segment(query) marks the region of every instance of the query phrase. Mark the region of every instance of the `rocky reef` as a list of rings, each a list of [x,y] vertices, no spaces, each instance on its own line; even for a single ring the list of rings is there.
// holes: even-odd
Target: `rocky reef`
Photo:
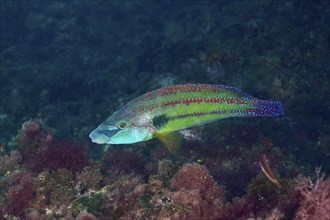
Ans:
[[[246,190],[242,195],[233,197],[229,184],[235,184],[236,179],[230,180],[225,178],[226,174],[223,177],[216,173],[226,173],[229,168],[235,172],[235,164],[229,165],[224,158],[218,155],[224,162],[217,166],[203,165],[204,161],[184,162],[190,159],[151,159],[154,155],[147,156],[136,152],[130,152],[136,156],[124,157],[125,151],[116,149],[112,149],[103,154],[122,156],[131,167],[123,166],[118,162],[109,161],[111,157],[105,157],[101,160],[86,160],[86,154],[88,147],[77,148],[77,143],[57,141],[53,133],[43,127],[40,122],[31,120],[24,123],[16,138],[18,148],[9,155],[0,157],[0,168],[2,177],[0,181],[1,193],[0,208],[2,219],[138,219],[238,219],[242,218],[281,219],[325,219],[330,210],[328,205],[330,201],[330,179],[321,174],[321,170],[317,169],[314,177],[298,176],[292,179],[280,178],[281,188],[273,184],[259,169],[255,168],[256,177],[250,179],[249,175],[240,178]],[[137,158],[144,159],[140,167],[136,167],[129,161]],[[245,166],[238,175],[244,172]],[[46,152],[52,152],[50,157]],[[213,176],[214,169],[218,169]],[[34,158],[33,162],[28,158]],[[58,147],[55,151],[54,146]]]
[[[0,9],[0,219],[13,220],[22,219],[181,219],[322,219],[329,219],[330,127],[329,119],[330,111],[330,67],[329,60],[330,6],[328,1],[291,0],[278,2],[267,0],[235,1],[162,1],[144,0],[126,1],[78,0],[66,1],[58,0],[40,1],[2,0]],[[278,118],[229,119],[183,131],[184,139],[182,146],[177,155],[171,155],[159,141],[152,140],[131,145],[111,146],[105,150],[105,146],[92,144],[88,138],[90,131],[121,106],[137,96],[162,86],[181,83],[217,83],[237,87],[260,99],[281,101],[285,107],[285,114]],[[268,165],[280,184],[274,185],[262,171],[259,161],[260,155],[266,155]]]

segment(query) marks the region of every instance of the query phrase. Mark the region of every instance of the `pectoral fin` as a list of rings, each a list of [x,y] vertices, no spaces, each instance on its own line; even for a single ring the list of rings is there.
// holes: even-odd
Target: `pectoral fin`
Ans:
[[[182,143],[182,135],[174,132],[166,133],[159,133],[155,132],[154,135],[157,138],[163,143],[164,143],[166,147],[167,147],[171,154],[176,154],[178,151]]]

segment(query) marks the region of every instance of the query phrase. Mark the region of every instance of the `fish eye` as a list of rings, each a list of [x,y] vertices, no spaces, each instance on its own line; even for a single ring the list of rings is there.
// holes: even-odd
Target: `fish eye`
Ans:
[[[127,127],[127,123],[123,121],[119,123],[118,126],[120,129],[123,129]]]

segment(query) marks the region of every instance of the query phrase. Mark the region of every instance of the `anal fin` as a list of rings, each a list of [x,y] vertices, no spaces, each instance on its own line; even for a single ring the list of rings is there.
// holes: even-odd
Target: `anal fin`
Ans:
[[[183,135],[173,132],[165,133],[159,133],[155,132],[154,135],[157,138],[163,143],[164,143],[167,148],[171,154],[176,154],[180,148],[182,144]]]

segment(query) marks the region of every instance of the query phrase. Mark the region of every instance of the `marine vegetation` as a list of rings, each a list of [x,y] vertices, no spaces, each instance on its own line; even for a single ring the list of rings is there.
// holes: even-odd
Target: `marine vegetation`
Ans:
[[[0,220],[39,220],[60,219],[77,220],[182,219],[221,220],[256,219],[275,220],[330,219],[330,122],[330,64],[329,60],[330,6],[329,1],[291,0],[280,1],[262,0],[237,1],[227,0],[164,1],[146,0],[46,0],[0,0]]]
[[[9,156],[0,157],[1,171],[7,170],[1,179],[0,189],[7,192],[0,202],[1,213],[4,219],[12,219],[16,217],[23,219],[42,219],[55,218],[78,219],[139,219],[169,218],[174,219],[235,219],[240,218],[293,219],[303,219],[310,215],[320,220],[329,213],[330,191],[330,179],[321,175],[321,170],[317,169],[315,178],[306,177],[301,175],[294,179],[284,179],[280,178],[281,188],[276,187],[260,172],[246,187],[246,194],[228,200],[226,183],[215,179],[205,165],[195,162],[182,163],[180,160],[175,163],[167,159],[160,159],[157,165],[156,160],[152,161],[149,156],[141,156],[146,159],[143,167],[138,170],[109,166],[106,157],[101,162],[91,161],[84,164],[84,168],[79,166],[72,170],[72,165],[64,167],[49,166],[51,159],[38,161],[42,169],[33,169],[29,171],[31,161],[22,159],[19,151],[15,151]],[[36,121],[26,121],[17,137],[20,142],[20,150],[29,147],[33,147],[38,141],[38,146],[46,152],[49,142],[42,139],[49,133]],[[39,129],[31,136],[29,130],[24,129],[30,124],[38,124]],[[67,157],[73,157],[78,152],[69,150],[65,152]],[[68,148],[67,142],[58,142],[53,135],[51,141],[56,145],[63,143]],[[121,157],[116,151],[122,151],[119,149],[110,149],[105,154],[116,154]],[[224,171],[228,168],[223,165],[219,168]],[[146,174],[145,168],[149,170],[150,174]],[[156,170],[151,167],[158,166]]]

